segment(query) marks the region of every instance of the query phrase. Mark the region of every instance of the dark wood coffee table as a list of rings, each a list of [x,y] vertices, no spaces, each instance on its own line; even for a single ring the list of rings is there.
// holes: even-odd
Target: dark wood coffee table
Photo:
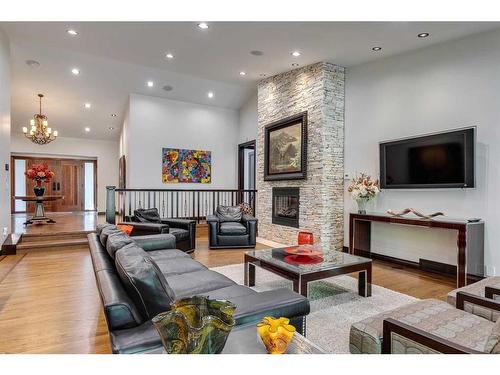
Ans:
[[[336,251],[332,251],[324,252],[320,260],[316,260],[317,263],[303,264],[299,264],[290,261],[289,254],[285,252],[285,248],[277,248],[273,249],[257,250],[246,252],[244,258],[244,280],[246,286],[255,286],[255,267],[257,266],[290,280],[293,281],[293,290],[301,294],[306,297],[308,296],[308,283],[314,281],[351,273],[359,272],[358,285],[358,294],[364,297],[371,297],[372,263],[371,259]]]

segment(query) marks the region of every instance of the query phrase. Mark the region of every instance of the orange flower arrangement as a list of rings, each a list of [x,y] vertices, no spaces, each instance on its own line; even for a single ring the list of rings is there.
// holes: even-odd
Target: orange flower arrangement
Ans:
[[[54,172],[50,170],[47,163],[41,163],[43,164],[34,165],[29,169],[24,172],[26,177],[35,181],[37,186],[40,187],[42,186],[42,182],[48,182],[55,176]]]

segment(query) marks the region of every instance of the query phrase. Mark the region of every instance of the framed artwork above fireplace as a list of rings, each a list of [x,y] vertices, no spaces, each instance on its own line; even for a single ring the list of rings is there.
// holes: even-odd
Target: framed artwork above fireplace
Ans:
[[[264,143],[264,180],[282,180],[305,179],[307,175],[307,111],[302,113],[289,117],[265,126]]]

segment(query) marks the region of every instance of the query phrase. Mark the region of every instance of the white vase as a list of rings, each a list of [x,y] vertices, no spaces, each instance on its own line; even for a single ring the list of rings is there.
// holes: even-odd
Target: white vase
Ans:
[[[358,208],[358,213],[361,214],[366,214],[366,206],[367,204],[370,200],[370,198],[366,197],[362,198],[360,198],[356,199],[357,204]]]

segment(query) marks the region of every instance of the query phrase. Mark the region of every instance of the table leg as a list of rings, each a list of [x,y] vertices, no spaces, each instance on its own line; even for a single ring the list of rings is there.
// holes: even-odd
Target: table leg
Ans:
[[[466,269],[466,230],[461,228],[458,232],[457,245],[458,249],[457,264],[457,287],[459,288],[464,286],[467,284]]]
[[[300,294],[305,297],[307,298],[308,296],[308,281],[307,281],[302,278],[301,277],[300,284]]]
[[[298,279],[294,279],[293,282],[293,291],[297,293],[300,293],[300,280]]]
[[[371,296],[371,292],[372,274],[371,265],[367,269],[359,272],[358,283],[358,294],[361,296],[365,297],[369,297]]]
[[[250,286],[255,286],[255,265],[249,262],[245,262],[244,271],[244,284],[247,286],[252,287]]]

